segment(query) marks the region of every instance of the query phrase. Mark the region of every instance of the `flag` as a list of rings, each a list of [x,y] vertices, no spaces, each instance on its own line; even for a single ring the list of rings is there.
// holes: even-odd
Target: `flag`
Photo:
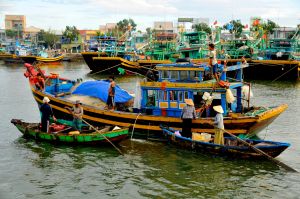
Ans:
[[[215,22],[212,24],[215,25],[218,23],[216,19]]]
[[[247,23],[244,27],[244,29],[247,29],[248,28],[248,24]]]
[[[255,26],[259,25],[259,19],[257,19],[253,21],[253,26]]]
[[[234,26],[233,24],[229,23],[228,25],[227,23],[226,29],[228,30],[232,30]]]

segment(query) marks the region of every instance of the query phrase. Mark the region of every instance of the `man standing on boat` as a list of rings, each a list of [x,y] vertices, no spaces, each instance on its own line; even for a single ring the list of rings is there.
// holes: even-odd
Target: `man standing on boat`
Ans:
[[[115,103],[114,99],[115,95],[115,87],[114,76],[110,76],[109,79],[110,82],[108,91],[107,106],[108,109],[113,110],[115,109]]]
[[[210,43],[209,46],[209,65],[211,66],[213,75],[217,82],[219,82],[219,78],[217,72],[218,64],[216,56],[217,56],[215,48],[215,45],[212,43]]]
[[[41,118],[41,131],[44,132],[48,132],[50,120],[50,116],[52,116],[55,122],[56,120],[56,119],[53,113],[53,111],[50,105],[49,104],[50,101],[48,97],[44,97],[43,102],[44,103],[40,106]]]
[[[82,122],[83,110],[82,105],[81,107],[81,102],[78,100],[76,100],[75,104],[72,109],[73,121],[73,125],[76,130],[81,131]]]
[[[214,106],[213,108],[217,113],[215,117],[214,125],[216,126],[215,131],[214,143],[217,144],[224,145],[224,139],[223,132],[224,128],[223,115],[224,112],[222,106],[218,105],[220,106]]]
[[[192,99],[185,99],[184,101],[188,105],[183,108],[181,116],[182,122],[182,131],[181,135],[188,138],[191,138],[192,136],[191,128],[192,124],[192,119],[196,119],[196,113],[193,101]]]

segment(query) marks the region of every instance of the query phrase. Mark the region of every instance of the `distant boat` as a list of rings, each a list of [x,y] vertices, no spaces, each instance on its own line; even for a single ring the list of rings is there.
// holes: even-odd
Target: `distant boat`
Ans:
[[[106,138],[112,142],[117,143],[123,140],[127,137],[128,133],[128,128],[124,128],[112,131],[110,127],[105,127],[97,132],[93,130],[82,130],[80,133],[69,127],[70,126],[60,125],[61,130],[50,132],[51,133],[42,132],[39,128],[39,123],[30,123],[24,122],[18,119],[12,119],[11,121],[25,137],[32,138],[38,140],[48,141],[58,143],[66,143],[78,145],[79,144],[109,144]]]
[[[166,127],[161,127],[164,135],[166,136],[168,141],[172,144],[184,149],[199,151],[204,153],[215,154],[225,156],[231,156],[239,158],[261,158],[264,156],[261,154],[256,152],[249,147],[238,142],[235,138],[231,137],[224,137],[225,143],[224,145],[214,144],[211,140],[207,140],[199,141],[184,137],[179,134],[176,134],[174,129]],[[291,145],[289,143],[277,142],[262,140],[245,139],[245,141],[266,153],[272,157],[276,157],[279,155]]]
[[[59,55],[55,57],[45,57],[37,56],[27,55],[25,56],[20,56],[21,59],[26,63],[34,63],[36,61],[44,62],[46,63],[57,62],[61,62],[63,60],[64,56],[65,55]]]

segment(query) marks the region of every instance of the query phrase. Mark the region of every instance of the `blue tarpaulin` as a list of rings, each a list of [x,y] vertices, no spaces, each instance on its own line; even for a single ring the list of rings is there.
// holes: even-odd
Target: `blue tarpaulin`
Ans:
[[[73,94],[89,96],[98,98],[102,100],[103,102],[107,102],[108,95],[109,83],[108,81],[98,80],[96,81],[87,81],[80,84],[72,93]],[[116,84],[115,93],[115,103],[124,103],[128,101],[133,98],[128,92],[122,89],[118,86]]]

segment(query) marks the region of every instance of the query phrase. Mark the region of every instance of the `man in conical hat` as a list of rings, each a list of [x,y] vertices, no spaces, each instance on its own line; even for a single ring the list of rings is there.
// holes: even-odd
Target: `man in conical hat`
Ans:
[[[214,106],[213,108],[217,113],[215,117],[214,124],[216,127],[214,142],[216,144],[224,145],[222,144],[224,144],[224,138],[222,129],[223,131],[224,129],[223,114],[224,112],[222,106],[218,105],[219,106]]]

